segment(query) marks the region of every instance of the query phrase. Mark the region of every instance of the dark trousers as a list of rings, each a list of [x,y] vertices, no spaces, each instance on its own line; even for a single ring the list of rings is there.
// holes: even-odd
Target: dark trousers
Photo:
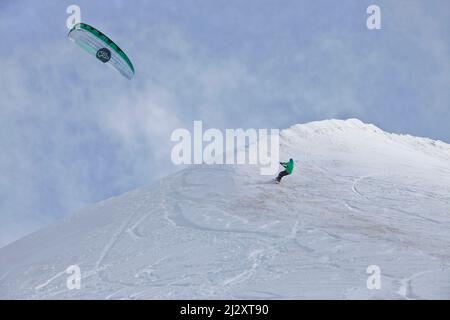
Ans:
[[[289,173],[285,170],[283,171],[281,171],[277,177],[276,179],[279,183],[281,181],[282,177],[287,176],[285,175],[289,175]]]

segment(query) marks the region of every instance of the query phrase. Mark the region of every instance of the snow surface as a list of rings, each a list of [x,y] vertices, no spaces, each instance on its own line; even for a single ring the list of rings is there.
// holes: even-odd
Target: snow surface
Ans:
[[[150,186],[98,203],[59,222],[0,249],[0,298],[63,299],[142,299],[146,298],[207,299],[213,298],[260,299],[344,298],[365,299],[377,298],[406,299],[450,299],[450,145],[428,139],[386,133],[374,126],[352,119],[346,121],[330,120],[297,125],[282,131],[281,142],[282,159],[295,158],[296,164],[293,175],[284,178],[280,185],[272,184],[269,177],[259,175],[259,168],[252,166],[193,166],[172,175]],[[80,265],[82,274],[81,289],[70,290],[65,286],[69,275],[64,271],[72,264]],[[381,290],[369,290],[366,285],[368,265],[378,265],[381,270]]]

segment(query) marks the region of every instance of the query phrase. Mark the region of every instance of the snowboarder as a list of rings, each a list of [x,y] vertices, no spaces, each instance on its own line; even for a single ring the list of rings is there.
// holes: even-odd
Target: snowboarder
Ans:
[[[277,183],[281,183],[280,182],[282,178],[283,177],[292,173],[294,165],[294,162],[292,158],[288,161],[290,162],[280,162],[280,164],[286,169],[282,171],[281,171],[275,180],[276,180]]]

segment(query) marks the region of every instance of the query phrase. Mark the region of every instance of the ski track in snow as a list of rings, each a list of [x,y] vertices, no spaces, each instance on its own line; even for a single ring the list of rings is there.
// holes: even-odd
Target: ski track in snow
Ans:
[[[373,174],[364,175],[354,180],[352,187],[353,192],[358,196],[359,196],[367,200],[371,200],[368,198],[362,193],[358,190],[357,185],[362,181],[366,179],[371,178],[378,175],[377,173],[373,173]]]
[[[116,243],[123,235],[129,227],[134,217],[140,213],[137,209],[136,212],[132,214],[130,218],[126,220],[125,221],[120,227],[113,235],[108,242],[102,251],[98,259],[95,264],[95,268],[99,273],[100,271],[102,262]]]
[[[58,273],[44,282],[44,283],[38,285],[33,289],[38,290],[39,290],[49,285],[51,282],[65,274],[67,274],[66,273],[65,269],[64,271]]]
[[[404,298],[406,300],[415,300],[422,299],[422,298],[414,294],[413,285],[412,287],[412,282],[414,279],[424,275],[433,273],[439,271],[443,270],[441,269],[437,269],[433,270],[428,270],[417,272],[412,275],[409,277],[400,280],[400,286],[398,290],[398,294]]]

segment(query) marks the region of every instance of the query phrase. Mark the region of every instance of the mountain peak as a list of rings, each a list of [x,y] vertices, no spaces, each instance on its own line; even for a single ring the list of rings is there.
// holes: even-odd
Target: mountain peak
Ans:
[[[441,141],[404,134],[389,133],[372,124],[365,123],[358,119],[352,118],[347,120],[333,119],[325,120],[293,125],[289,128],[281,131],[282,144],[288,148],[299,144],[303,144],[306,140],[323,145],[325,147],[331,145],[340,146],[341,150],[358,149],[362,152],[367,152],[377,145],[377,149],[387,148],[390,152],[385,156],[402,154],[406,156],[406,152],[402,152],[408,149],[412,152],[446,160],[450,160],[450,144]],[[407,157],[411,157],[410,153]]]
[[[302,124],[298,124],[294,125],[286,130],[297,130],[310,133],[326,133],[332,131],[338,131],[359,130],[370,131],[382,133],[384,131],[372,124],[365,123],[358,119],[354,118],[344,120],[338,119],[330,119],[310,122]]]

